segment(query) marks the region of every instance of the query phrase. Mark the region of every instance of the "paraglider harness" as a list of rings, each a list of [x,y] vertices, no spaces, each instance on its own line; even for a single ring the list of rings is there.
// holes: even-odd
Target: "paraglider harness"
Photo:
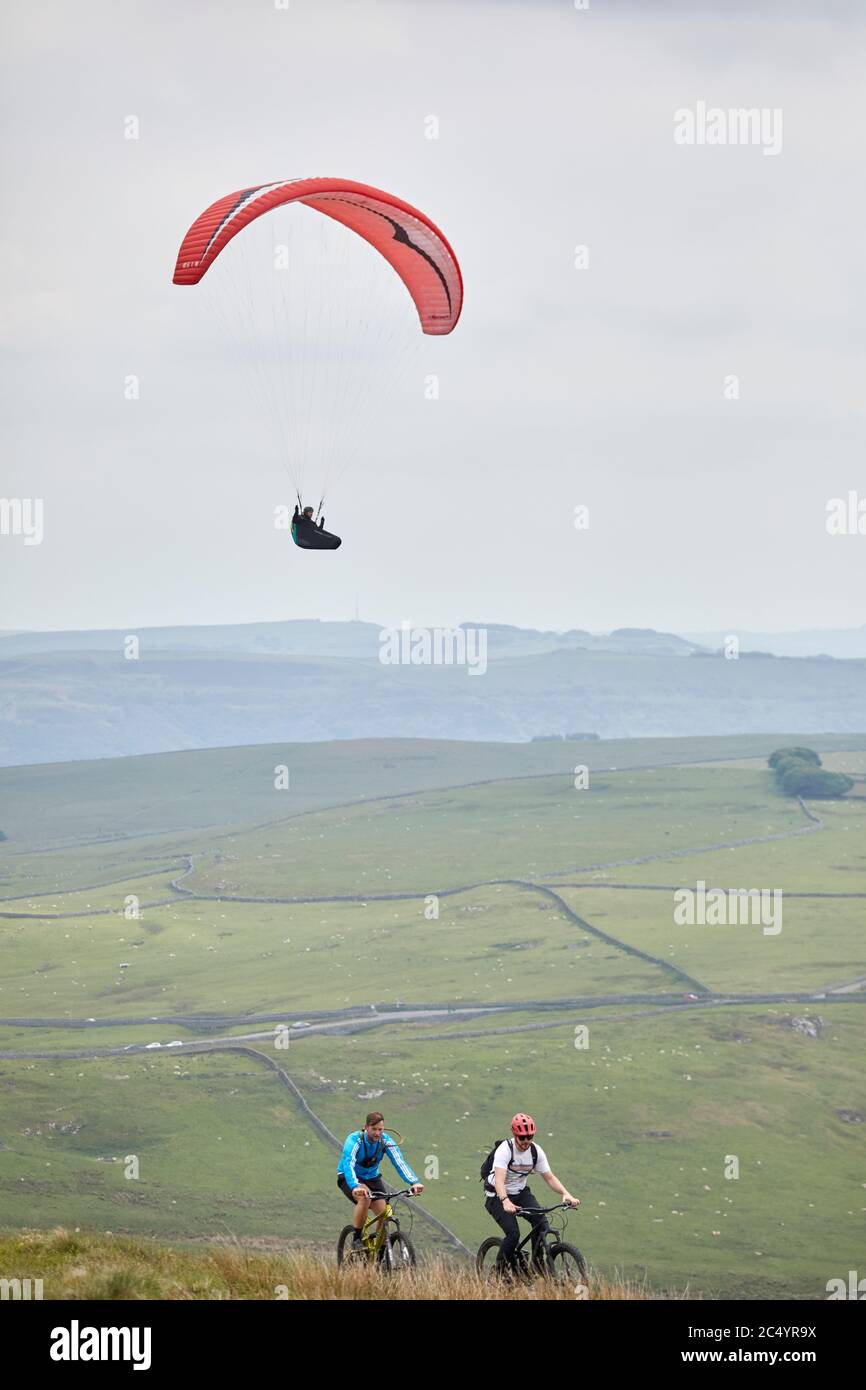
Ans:
[[[325,498],[321,499],[314,518],[309,518],[303,515],[304,507],[298,494],[298,504],[292,520],[291,532],[294,543],[301,548],[310,549],[337,549],[341,543],[341,538],[324,530],[324,517],[317,523]]]
[[[506,1140],[498,1139],[483,1161],[480,1170],[480,1180],[488,1187],[488,1180],[492,1173],[495,1153],[497,1149]],[[533,1171],[537,1165],[538,1161],[538,1149],[533,1141],[530,1146]],[[507,1139],[512,1159],[514,1159],[514,1148],[512,1139]]]

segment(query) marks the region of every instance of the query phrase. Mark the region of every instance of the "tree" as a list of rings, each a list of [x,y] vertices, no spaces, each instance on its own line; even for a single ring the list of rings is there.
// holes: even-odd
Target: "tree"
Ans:
[[[816,799],[826,799],[842,797],[855,785],[853,779],[843,774],[816,768],[802,760],[799,764],[788,766],[781,776],[780,783],[783,791],[788,795],[794,795]]]
[[[813,750],[803,747],[790,747],[775,750],[768,759],[768,764],[772,769],[776,768],[779,761],[784,758],[795,758],[812,764],[818,767],[822,766],[820,756]]]

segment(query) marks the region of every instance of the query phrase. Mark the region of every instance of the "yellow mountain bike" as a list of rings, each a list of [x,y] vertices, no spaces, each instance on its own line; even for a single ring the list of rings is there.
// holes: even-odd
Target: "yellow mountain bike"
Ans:
[[[362,1229],[360,1243],[354,1243],[355,1228],[351,1225],[345,1226],[340,1234],[337,1247],[337,1265],[365,1263],[375,1265],[384,1275],[409,1271],[417,1265],[415,1251],[408,1234],[402,1229],[399,1216],[391,1204],[412,1195],[408,1188],[398,1192],[379,1194],[386,1204],[380,1215],[369,1213]],[[412,1228],[413,1215],[409,1208],[409,1232]]]

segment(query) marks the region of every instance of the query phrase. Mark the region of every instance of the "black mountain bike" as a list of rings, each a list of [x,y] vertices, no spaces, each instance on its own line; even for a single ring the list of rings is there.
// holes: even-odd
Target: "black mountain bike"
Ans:
[[[544,1277],[560,1282],[574,1284],[585,1284],[588,1276],[587,1265],[579,1249],[561,1239],[567,1224],[567,1217],[563,1216],[558,1226],[548,1223],[547,1229],[541,1232],[531,1229],[516,1248],[513,1270],[502,1261],[500,1253],[503,1242],[502,1237],[490,1237],[481,1244],[476,1255],[476,1270],[485,1277],[501,1277],[516,1274],[525,1278]],[[550,1207],[530,1209],[533,1214],[575,1210],[563,1202]],[[516,1214],[528,1220],[531,1212],[518,1207]],[[531,1244],[531,1252],[528,1258],[525,1248]]]
[[[354,1243],[355,1228],[351,1225],[345,1226],[340,1234],[337,1247],[337,1261],[339,1265],[354,1263],[376,1265],[382,1273],[391,1274],[410,1270],[416,1266],[415,1250],[409,1236],[402,1230],[399,1217],[390,1203],[412,1196],[409,1188],[398,1192],[377,1194],[387,1204],[379,1216],[370,1211],[364,1223],[359,1244]],[[409,1219],[409,1230],[411,1233],[413,1216],[410,1208]]]

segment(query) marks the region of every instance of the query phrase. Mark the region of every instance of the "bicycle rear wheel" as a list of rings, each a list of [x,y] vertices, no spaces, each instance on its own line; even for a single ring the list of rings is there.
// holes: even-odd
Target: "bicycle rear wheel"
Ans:
[[[499,1257],[502,1244],[502,1239],[495,1237],[488,1237],[479,1248],[476,1257],[476,1269],[478,1273],[486,1277],[497,1275],[501,1273],[501,1267]]]
[[[563,1242],[558,1242],[551,1245],[548,1252],[548,1275],[560,1282],[579,1283],[585,1284],[588,1277],[588,1269],[583,1256],[577,1247]]]

